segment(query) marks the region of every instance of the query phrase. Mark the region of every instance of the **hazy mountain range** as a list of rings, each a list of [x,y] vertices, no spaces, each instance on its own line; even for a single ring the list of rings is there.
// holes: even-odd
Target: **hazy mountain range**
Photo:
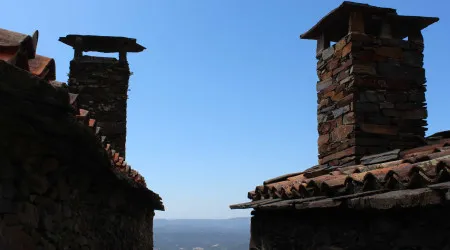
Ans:
[[[234,218],[232,219],[178,219],[174,220],[158,219],[154,219],[154,241],[155,249],[162,250],[191,250],[196,247],[206,250],[248,250],[249,239],[250,235],[250,218]]]

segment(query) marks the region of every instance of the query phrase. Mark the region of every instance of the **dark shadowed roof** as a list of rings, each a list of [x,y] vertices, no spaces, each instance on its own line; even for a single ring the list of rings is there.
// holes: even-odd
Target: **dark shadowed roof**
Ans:
[[[248,198],[253,201],[229,206],[233,209],[244,209],[251,208],[266,209],[295,208],[299,209],[331,207],[338,207],[342,206],[354,208],[389,208],[397,206],[411,206],[433,204],[441,201],[433,190],[446,188],[450,189],[450,139],[449,132],[445,131],[426,138],[428,145],[403,151],[395,150],[362,158],[361,165],[338,167],[323,165],[315,166],[302,172],[285,175],[265,181],[262,186],[257,186],[254,191],[248,192]]]
[[[136,42],[136,39],[123,37],[105,36],[81,35],[76,35],[72,34],[65,37],[60,37],[58,40],[72,47],[76,47],[86,52],[89,51],[109,53],[122,51],[129,52],[142,52],[146,48]]]
[[[31,77],[30,73],[35,77],[40,78],[44,85],[48,83],[56,89],[64,89],[66,84],[55,81],[55,59],[35,54],[37,45],[38,31],[34,33],[33,37],[16,32],[0,29],[0,72],[13,72],[24,77]],[[75,111],[75,117],[77,121],[84,125],[92,131],[92,136],[98,139],[99,144],[104,148],[99,150],[109,157],[110,168],[108,169],[116,176],[119,181],[127,183],[127,185],[133,188],[135,192],[141,194],[149,200],[152,204],[154,209],[159,210],[165,210],[160,196],[147,188],[144,178],[126,162],[124,157],[114,150],[106,137],[102,135],[102,129],[97,123],[96,119],[87,110],[79,109],[77,103],[77,94],[66,92],[67,98],[62,98],[70,100],[70,103]],[[16,64],[17,58],[24,59],[26,65],[19,69]],[[115,40],[118,41],[124,41],[129,38]],[[129,39],[135,43],[136,39]],[[96,41],[105,41],[100,39]],[[31,57],[26,55],[34,55]]]
[[[339,40],[347,34],[348,30],[350,13],[356,11],[363,12],[367,20],[372,20],[372,15],[376,15],[380,17],[386,17],[393,27],[393,32],[395,32],[397,37],[402,39],[408,36],[411,27],[415,29],[421,30],[439,20],[439,18],[433,17],[427,17],[405,16],[397,15],[396,9],[371,6],[371,5],[352,2],[348,1],[344,1],[341,5],[333,10],[324,17],[315,25],[309,30],[300,36],[301,39],[309,39],[316,40],[320,37],[322,33],[326,34],[328,39],[335,42]]]

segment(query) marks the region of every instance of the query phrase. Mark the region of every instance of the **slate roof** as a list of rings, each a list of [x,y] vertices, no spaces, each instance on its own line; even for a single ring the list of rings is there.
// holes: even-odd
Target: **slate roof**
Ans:
[[[38,31],[34,33],[33,37],[0,28],[0,60],[19,68],[26,70],[35,76],[47,81],[55,88],[66,88],[66,84],[61,82],[55,81],[56,72],[54,59],[42,56],[36,54]],[[78,109],[77,100],[78,95],[73,93],[68,93],[68,97],[70,104],[74,110],[74,115],[77,121],[89,127],[98,139],[110,159],[111,168],[110,169],[118,179],[126,181],[131,187],[144,190],[148,197],[156,202],[154,204],[156,210],[165,210],[159,195],[148,189],[144,177],[140,175],[137,171],[133,169],[126,162],[124,157],[114,150],[106,137],[102,135],[102,129],[98,126],[95,117],[92,117],[88,111],[83,109]],[[20,64],[16,63],[20,60],[16,59],[19,58],[22,60]],[[29,52],[30,49],[34,51]]]
[[[327,37],[330,41],[337,42],[348,32],[348,22],[351,11],[352,12],[358,11],[363,12],[367,15],[375,14],[386,17],[389,20],[391,20],[392,29],[396,34],[398,38],[402,39],[408,36],[411,27],[418,28],[421,30],[438,21],[440,19],[436,17],[404,16],[398,15],[395,9],[379,7],[370,5],[348,1],[344,1],[341,5],[330,12],[309,30],[300,36],[299,38],[316,40],[320,37],[322,33],[326,33]],[[373,20],[367,19],[368,24]]]
[[[262,185],[256,187],[254,191],[248,192],[248,198],[253,201],[229,206],[233,209],[245,209],[249,208],[262,209],[300,209],[337,207],[354,208],[373,208],[380,209],[438,204],[447,197],[441,190],[450,190],[450,132],[444,131],[424,139],[424,146],[402,151],[395,150],[362,158],[360,165],[337,167],[321,165],[313,167],[301,172],[285,175],[265,181]]]

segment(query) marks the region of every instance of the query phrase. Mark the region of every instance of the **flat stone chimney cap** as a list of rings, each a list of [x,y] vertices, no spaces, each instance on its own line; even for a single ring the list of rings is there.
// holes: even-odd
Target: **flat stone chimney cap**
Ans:
[[[105,36],[83,35],[76,35],[72,34],[65,37],[60,37],[59,41],[72,47],[79,50],[86,52],[90,51],[107,53],[122,52],[140,52],[146,49],[146,48],[136,42],[136,39],[123,37]]]
[[[357,3],[348,1],[344,1],[340,6],[333,10],[324,17],[315,25],[309,30],[300,36],[301,39],[305,39],[318,40],[323,33],[329,41],[337,42],[348,33],[349,27],[349,20],[351,12],[359,12],[363,14],[367,25],[373,25],[377,22],[388,21],[391,25],[396,38],[402,39],[406,37],[411,33],[411,29],[421,30],[438,21],[440,18],[434,17],[402,16],[397,14],[396,10],[391,8],[378,7],[365,4]]]

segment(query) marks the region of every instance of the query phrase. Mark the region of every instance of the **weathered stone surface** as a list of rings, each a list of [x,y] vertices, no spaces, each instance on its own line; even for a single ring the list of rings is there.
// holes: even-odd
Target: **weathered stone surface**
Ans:
[[[333,57],[335,58],[331,60],[327,63],[327,69],[330,71],[332,71],[338,67],[340,63],[340,58]]]
[[[320,77],[319,77],[321,81],[324,81],[330,79],[332,77],[332,73],[331,71],[327,71],[320,75]]]
[[[320,101],[318,105],[318,110],[323,110],[321,109],[329,104],[329,99],[325,98],[327,99],[324,99],[320,100]]]
[[[337,75],[341,72],[347,69],[349,69],[352,64],[353,63],[351,59],[349,59],[347,60],[338,67],[337,68],[333,68],[332,74],[335,76],[336,75]]]
[[[411,110],[406,111],[402,111],[401,117],[405,119],[423,119],[427,118],[427,113],[426,109],[422,108],[421,109]]]
[[[424,102],[425,100],[425,93],[423,92],[413,92],[408,94],[408,100],[415,102]]]
[[[319,130],[319,134],[324,134],[329,132],[334,128],[335,128],[337,124],[336,120],[331,120],[333,121],[329,121],[324,123],[319,124],[318,128]]]
[[[386,100],[392,103],[402,103],[407,101],[407,94],[403,93],[387,93],[386,96]]]
[[[375,68],[374,65],[369,65],[371,64],[366,65],[362,64],[355,64],[351,67],[350,74],[368,75],[376,75],[377,73]]]
[[[324,144],[328,143],[330,137],[329,134],[323,134],[325,135],[320,135],[318,141],[319,146]]]
[[[376,103],[378,103],[380,102],[378,93],[377,92],[368,90],[369,91],[362,92],[361,95],[361,100],[364,101]]]
[[[353,53],[352,56],[356,62],[357,61],[359,63],[370,63],[374,61],[375,57],[374,51],[372,50],[368,50],[366,51],[360,51],[357,53]]]
[[[317,117],[317,121],[319,125],[320,124],[327,121],[327,115],[321,114],[320,113]]]
[[[329,106],[319,109],[320,113],[322,113],[326,114],[335,109],[336,108],[335,105],[329,105]]]
[[[342,52],[342,53],[341,57],[345,57],[351,52],[352,48],[352,42],[349,43],[343,47]]]
[[[419,53],[416,51],[407,51],[403,52],[403,63],[404,63],[410,66],[417,67],[423,67],[423,54]]]
[[[373,250],[384,249],[388,250],[409,249],[449,249],[450,245],[447,241],[441,239],[440,235],[450,233],[447,226],[449,222],[448,219],[439,219],[441,213],[445,212],[446,207],[426,207],[421,209],[407,208],[399,210],[349,210],[335,209],[303,211],[267,211],[257,210],[251,220],[252,236],[254,249],[308,249],[315,250],[364,249]],[[362,204],[367,200],[354,198]],[[384,201],[372,201],[381,206]],[[353,218],[361,218],[356,220]]]
[[[331,100],[335,102],[336,102],[344,98],[344,94],[341,90],[341,92],[335,93],[335,94],[331,96]]]
[[[345,38],[342,39],[335,44],[335,50],[336,52],[342,50],[345,46],[347,43]]]
[[[375,49],[375,53],[380,56],[387,57],[387,58],[400,59],[402,58],[403,50],[399,47],[380,47]]]
[[[352,125],[343,125],[336,127],[332,132],[332,138],[334,142],[337,142],[343,140],[349,136],[354,130],[354,126]]]
[[[349,110],[350,112],[350,106],[346,105],[348,106],[341,107],[337,109],[332,112],[333,113],[333,117],[336,118],[348,112]]]
[[[357,103],[356,106],[356,111],[359,112],[378,112],[379,110],[379,105],[378,105],[374,103]]]
[[[351,147],[342,151],[326,156],[321,159],[319,159],[319,164],[324,164],[332,160],[337,159],[343,158],[349,156],[354,155],[356,151],[356,149],[355,147]]]
[[[355,113],[353,112],[352,112],[345,114],[343,117],[343,124],[346,125],[350,124],[354,124],[356,120],[355,119]]]
[[[332,79],[330,78],[324,81],[321,81],[317,83],[317,89],[316,87],[317,92],[319,92],[323,90],[324,89],[328,88],[332,83]]]
[[[340,82],[344,80],[345,79],[347,79],[350,75],[350,69],[345,69],[347,70],[344,70],[340,72],[339,73],[336,77],[336,82]]]
[[[334,53],[334,48],[335,47],[331,46],[330,47],[324,50],[323,49],[322,56],[322,60],[326,60],[325,61],[332,57]]]
[[[382,102],[384,103],[380,103],[380,108],[383,109],[392,109],[396,106],[392,103],[386,102]]]
[[[339,100],[338,99],[337,105],[338,107],[342,107],[347,106],[354,101],[354,97],[353,93],[351,93]]]
[[[360,127],[362,131],[369,133],[376,134],[395,135],[398,133],[398,127],[387,126],[374,124],[360,124]]]

